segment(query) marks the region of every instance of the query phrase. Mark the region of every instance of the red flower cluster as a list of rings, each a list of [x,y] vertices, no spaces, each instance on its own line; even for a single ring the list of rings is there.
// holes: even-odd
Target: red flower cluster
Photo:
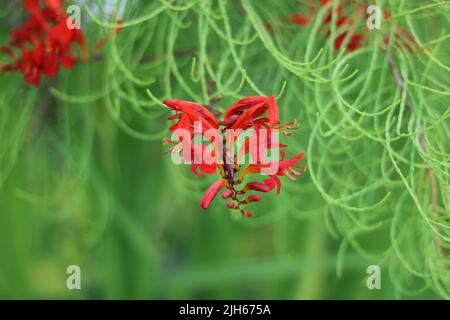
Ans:
[[[173,145],[169,151],[173,153],[181,153],[181,144],[186,143],[185,139],[189,139],[189,147],[193,152],[188,155],[183,153],[183,163],[191,163],[191,170],[198,176],[205,174],[220,174],[220,178],[205,192],[200,204],[203,209],[207,209],[214,198],[223,188],[222,198],[230,200],[226,205],[230,209],[239,210],[244,216],[251,217],[252,212],[243,208],[248,203],[260,201],[261,195],[246,195],[248,191],[268,192],[276,187],[278,195],[281,185],[280,176],[286,176],[292,179],[301,174],[293,168],[305,170],[305,167],[295,167],[296,163],[302,158],[303,153],[298,154],[291,159],[285,160],[285,153],[281,149],[287,146],[271,139],[273,131],[279,132],[287,136],[293,135],[287,131],[299,128],[295,120],[285,125],[279,125],[278,108],[274,96],[269,97],[259,96],[249,96],[234,103],[226,112],[222,121],[218,121],[214,115],[206,108],[195,103],[181,100],[167,100],[163,103],[177,113],[168,119],[178,121],[168,129],[176,134],[178,129],[183,129],[188,135],[178,136],[176,141],[165,139],[166,143]],[[217,146],[217,137],[209,137],[206,145],[203,141],[199,147],[195,146],[194,139],[199,122],[201,126],[201,134],[205,133],[211,129],[226,135],[230,132],[239,132],[231,137],[231,141],[219,145],[221,156],[217,155],[217,159],[212,163],[195,163],[195,158],[213,145]],[[268,173],[263,181],[251,181],[240,187],[248,174],[264,174],[264,170],[272,166],[276,170]],[[236,155],[230,151],[238,140],[241,134],[247,133],[251,130],[254,135],[243,140]],[[260,154],[265,154],[269,149],[281,156],[281,159],[269,160]],[[247,155],[253,160],[247,165],[240,160]],[[252,148],[251,143],[258,145],[257,150]],[[259,135],[263,130],[267,135]],[[210,153],[215,156],[215,151]]]
[[[365,23],[365,18],[367,20],[366,7],[354,0],[340,0],[339,4],[336,8],[334,13],[335,17],[336,29],[338,31],[338,35],[334,40],[334,48],[338,50],[342,47],[351,27],[356,23]],[[410,52],[418,49],[417,43],[412,35],[404,29],[399,28],[394,31],[394,41]],[[317,12],[318,8],[314,5],[312,0],[308,0],[307,4],[309,13],[307,15],[296,13],[291,16],[292,21],[296,24],[303,26],[308,25],[312,20]],[[350,51],[355,51],[360,47],[366,35],[367,30],[364,26],[364,32],[357,32],[351,35],[346,48]],[[323,25],[328,25],[326,35],[327,39],[331,33],[331,25],[333,13],[330,5],[328,13],[323,21]],[[318,0],[319,7],[328,6],[331,4],[331,0]],[[391,15],[387,10],[382,17],[387,21]],[[352,17],[344,13],[344,8],[347,8],[352,11]],[[384,44],[386,45],[390,42],[390,38],[387,35],[383,40]]]
[[[364,8],[360,6],[357,7],[357,11],[353,19],[344,14],[343,11],[342,6],[337,6],[335,11],[336,19],[336,28],[340,33],[334,40],[334,48],[339,49],[341,48],[349,32],[348,30],[356,20],[363,16]],[[317,8],[313,5],[312,0],[308,0],[308,6],[309,14],[307,15],[296,13],[292,15],[292,21],[297,24],[302,25],[307,25],[311,22],[312,18],[317,11]],[[353,51],[359,48],[364,38],[362,33],[354,33],[351,37],[347,45],[348,51]],[[323,22],[324,25],[330,25],[332,21],[332,12],[330,8],[330,11],[325,18]],[[329,4],[330,0],[319,0],[319,6],[324,6]],[[331,33],[331,27],[328,27],[326,34],[328,38]]]
[[[79,43],[83,56],[87,56],[87,50],[83,33],[78,29],[69,29],[67,26],[67,16],[62,6],[63,0],[23,0],[23,8],[28,12],[29,18],[23,27],[11,31],[11,36],[10,47],[3,47],[1,51],[9,55],[15,62],[3,66],[1,71],[13,71],[18,70],[23,74],[26,82],[36,86],[40,85],[40,80],[41,74],[51,78],[57,74],[61,65],[68,69],[72,68],[77,60],[71,53],[71,47],[73,43]],[[21,54],[18,58],[13,48],[19,49]]]

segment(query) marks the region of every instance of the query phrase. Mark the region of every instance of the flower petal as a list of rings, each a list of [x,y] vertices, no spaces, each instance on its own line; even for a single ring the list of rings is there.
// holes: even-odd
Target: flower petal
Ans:
[[[211,128],[218,128],[218,122],[214,115],[208,110],[204,107],[192,102],[180,100],[164,100],[163,103],[174,111],[178,111],[185,114],[189,117],[190,122],[193,126],[193,121],[202,121],[203,131]]]
[[[264,180],[264,183],[272,190],[276,185],[277,189],[277,195],[280,193],[281,183],[280,179],[277,176],[273,175],[274,176],[270,176],[270,178]]]
[[[63,66],[68,69],[72,69],[74,64],[78,61],[77,60],[76,58],[69,55],[63,55],[60,57],[60,61]]]
[[[311,18],[307,16],[296,13],[291,16],[292,21],[297,24],[302,26],[307,25],[311,22]]]
[[[246,184],[243,190],[245,192],[249,191],[247,190],[252,190],[262,192],[267,192],[273,189],[265,184],[258,182],[250,182]]]
[[[257,120],[261,116],[267,112],[268,117],[267,121],[271,129],[279,122],[278,117],[278,107],[275,101],[275,96],[268,97],[262,96],[249,96],[238,101],[231,106],[226,112],[225,119],[222,124],[229,128],[236,129],[240,128],[244,130],[252,126]]]

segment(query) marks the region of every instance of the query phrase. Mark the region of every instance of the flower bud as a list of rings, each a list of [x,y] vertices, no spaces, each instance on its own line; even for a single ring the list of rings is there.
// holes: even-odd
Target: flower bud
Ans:
[[[200,202],[200,204],[203,209],[207,209],[212,201],[220,190],[221,189],[225,186],[225,182],[222,180],[218,180],[212,184],[204,194]]]
[[[249,190],[251,190],[263,192],[267,192],[271,190],[272,189],[268,186],[262,183],[258,182],[248,182],[242,191],[245,192]]]
[[[257,202],[261,200],[261,196],[259,195],[251,195],[247,197],[246,200],[247,203],[253,202]]]
[[[228,190],[223,191],[221,195],[223,199],[225,199],[229,198],[232,194],[233,193],[230,189],[226,189]]]
[[[236,207],[235,203],[231,202],[229,202],[225,205],[230,209],[234,209]]]
[[[247,210],[245,210],[244,212],[243,210],[243,215],[249,218],[253,216],[253,213],[251,211]]]

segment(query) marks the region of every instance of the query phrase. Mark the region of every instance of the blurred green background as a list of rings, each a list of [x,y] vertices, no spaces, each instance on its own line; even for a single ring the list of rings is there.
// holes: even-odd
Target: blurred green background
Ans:
[[[428,10],[422,1],[379,1],[382,8],[401,15],[378,31],[369,32],[361,48],[354,52],[335,50],[318,23],[303,27],[290,23],[289,15],[306,10],[306,1],[155,1],[78,1],[82,9],[82,31],[86,34],[91,50],[89,61],[80,61],[73,70],[62,70],[57,77],[45,80],[37,89],[26,84],[19,73],[0,73],[0,299],[357,299],[448,298],[450,285],[449,238],[449,72],[448,29],[449,5],[430,0]],[[198,204],[213,177],[198,178],[185,166],[174,166],[161,139],[169,136],[169,111],[161,105],[161,99],[184,99],[206,104],[219,96],[225,96],[216,106],[225,109],[239,97],[254,94],[277,94],[282,124],[296,118],[301,127],[288,142],[291,153],[306,152],[302,163],[309,166],[304,178],[293,181],[284,178],[280,196],[269,194],[251,208],[256,216],[250,219],[231,214],[221,199],[216,199],[206,212]],[[382,48],[382,38],[400,27],[410,31],[428,51],[424,56],[394,47]],[[26,18],[20,1],[12,1],[1,9],[0,43],[7,44],[9,29],[20,26]],[[66,289],[67,266],[78,265],[81,269],[81,290]],[[369,290],[366,285],[368,265],[381,267],[381,290]],[[408,85],[404,91],[397,87],[388,62],[392,57]],[[105,36],[109,39],[102,50],[92,49],[97,40]],[[124,20],[122,32],[111,34],[115,20]],[[437,182],[433,185],[427,173],[431,167]],[[421,148],[420,139],[428,144],[428,149]],[[415,111],[406,111],[411,100]]]

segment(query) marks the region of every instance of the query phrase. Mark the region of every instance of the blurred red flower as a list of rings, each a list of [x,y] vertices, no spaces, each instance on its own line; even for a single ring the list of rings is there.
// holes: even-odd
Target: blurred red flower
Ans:
[[[304,14],[299,13],[295,13],[291,15],[292,22],[301,26],[305,26],[310,24],[321,7],[327,6],[327,13],[321,24],[326,27],[326,37],[329,38],[331,34],[331,27],[332,21],[335,21],[335,27],[338,35],[332,40],[335,49],[339,51],[346,43],[346,49],[351,52],[356,50],[361,47],[367,35],[367,31],[365,24],[367,18],[366,7],[353,0],[338,0],[334,12],[330,0],[318,0],[315,2],[312,0],[307,0],[307,7],[308,13]],[[404,29],[398,28],[394,31],[393,38],[395,44],[399,44],[409,52],[419,49],[417,43],[412,35]],[[352,27],[357,23],[364,24],[363,32],[351,32]],[[383,14],[383,20],[389,20],[391,16],[390,11],[385,11]],[[387,36],[383,40],[384,44],[387,45],[391,42],[391,37]],[[407,39],[408,43],[405,41],[402,39]]]
[[[22,27],[15,29],[10,32],[11,37],[10,46],[19,49],[21,56],[18,57],[13,49],[6,47],[2,48],[2,52],[8,54],[13,60],[13,62],[2,67],[2,71],[12,71],[16,70],[22,73],[27,83],[37,86],[40,84],[41,76],[52,77],[58,73],[61,65],[66,68],[71,69],[78,59],[72,55],[72,43],[78,43],[81,49],[83,57],[87,57],[87,49],[84,34],[77,28],[69,29],[66,22],[68,18],[62,6],[64,0],[23,0],[23,8],[28,12],[29,17],[26,23]]]
[[[338,5],[334,12],[336,24],[336,28],[340,32],[334,40],[334,49],[341,49],[349,32],[348,30],[355,21],[343,13],[342,5]],[[312,0],[308,0],[308,14],[293,13],[292,17],[292,21],[297,24],[303,26],[308,25],[312,21],[314,16],[317,12],[318,8],[314,5]],[[346,47],[349,51],[353,51],[359,48],[364,38],[361,33],[354,33],[350,38]],[[331,33],[331,27],[330,27],[333,17],[333,13],[330,7],[329,10],[323,21],[323,25],[328,25],[326,35],[327,39]],[[328,6],[330,2],[329,0],[319,0],[318,3],[319,7]],[[355,15],[358,16],[362,15],[362,7],[358,6]],[[344,1],[347,4],[352,1]]]

